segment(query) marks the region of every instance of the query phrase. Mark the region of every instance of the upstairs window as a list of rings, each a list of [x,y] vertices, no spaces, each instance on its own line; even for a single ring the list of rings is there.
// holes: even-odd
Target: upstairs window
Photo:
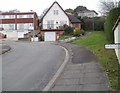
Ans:
[[[54,15],[58,15],[58,10],[54,10]]]
[[[17,18],[34,18],[34,15],[17,15]]]

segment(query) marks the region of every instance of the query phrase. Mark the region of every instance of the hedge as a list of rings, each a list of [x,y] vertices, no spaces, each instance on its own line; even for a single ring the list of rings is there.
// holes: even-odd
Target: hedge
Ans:
[[[104,29],[107,40],[112,43],[114,42],[114,31],[112,31],[112,29],[116,21],[120,15],[120,7],[116,8],[115,8],[110,11],[107,17],[104,25]]]

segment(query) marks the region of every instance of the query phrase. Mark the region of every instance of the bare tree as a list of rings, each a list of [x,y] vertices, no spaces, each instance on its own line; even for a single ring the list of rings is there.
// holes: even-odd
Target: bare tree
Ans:
[[[100,0],[100,8],[99,12],[103,15],[107,15],[108,13],[112,8],[119,7],[119,0]]]

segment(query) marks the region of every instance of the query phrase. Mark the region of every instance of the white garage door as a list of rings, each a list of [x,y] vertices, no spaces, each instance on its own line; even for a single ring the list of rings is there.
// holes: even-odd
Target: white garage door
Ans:
[[[56,33],[54,32],[45,32],[45,41],[56,41]]]

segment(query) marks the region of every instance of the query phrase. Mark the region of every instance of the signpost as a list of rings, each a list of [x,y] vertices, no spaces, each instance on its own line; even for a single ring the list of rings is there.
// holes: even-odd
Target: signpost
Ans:
[[[108,49],[120,49],[120,44],[109,44],[105,45],[105,48]]]

